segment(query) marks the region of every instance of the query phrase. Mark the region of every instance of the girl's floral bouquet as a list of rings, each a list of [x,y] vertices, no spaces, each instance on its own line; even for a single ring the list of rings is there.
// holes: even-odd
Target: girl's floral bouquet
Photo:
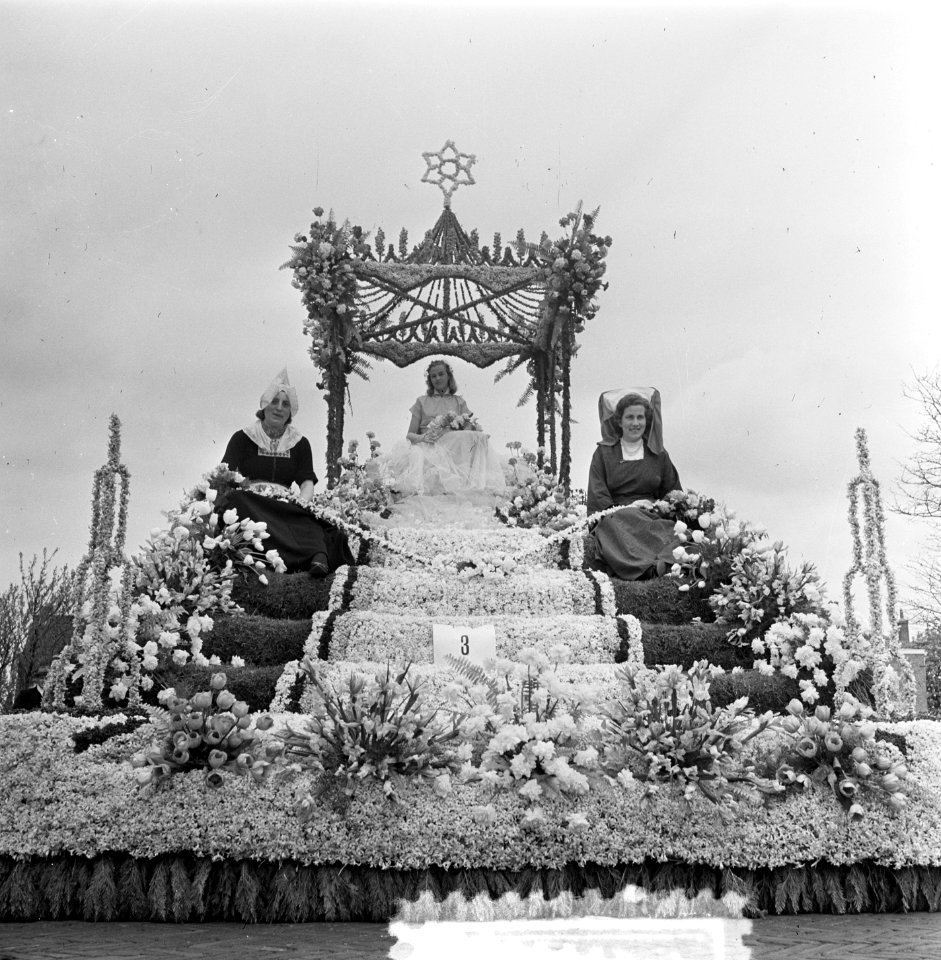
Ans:
[[[651,508],[663,518],[684,523],[687,527],[706,529],[710,528],[712,515],[716,508],[715,500],[703,496],[692,490],[683,491],[677,490],[669,493],[663,498],[654,502]],[[704,523],[699,523],[701,517]]]
[[[437,415],[431,420],[422,436],[422,442],[434,443],[447,431],[453,430],[457,431],[464,430],[478,432],[482,429],[478,421],[472,413],[461,414],[451,413]]]
[[[577,492],[568,495],[554,474],[545,467],[539,468],[537,455],[524,450],[517,440],[506,445],[515,455],[510,457],[509,462],[512,472],[508,479],[508,491],[506,499],[497,505],[494,512],[495,517],[506,525],[525,528],[537,527],[549,530],[562,530],[584,515],[584,496]]]

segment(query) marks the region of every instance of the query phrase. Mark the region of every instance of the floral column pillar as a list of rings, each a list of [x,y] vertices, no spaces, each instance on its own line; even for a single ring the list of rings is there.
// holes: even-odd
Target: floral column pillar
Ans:
[[[44,706],[62,710],[66,705],[67,681],[82,681],[81,693],[75,704],[92,713],[103,708],[103,690],[112,660],[119,655],[128,658],[120,685],[120,700],[130,692],[130,704],[139,702],[139,662],[135,655],[129,612],[131,598],[130,567],[124,555],[130,474],[120,460],[120,420],[112,413],[109,424],[110,436],[107,463],[95,472],[92,499],[92,517],[88,551],[76,571],[73,595],[73,635],[70,643],[52,663],[44,692]],[[116,598],[113,593],[111,571],[123,565],[122,589]]]
[[[302,299],[308,314],[304,331],[311,337],[310,356],[322,373],[318,388],[323,390],[328,409],[327,438],[327,472],[330,483],[337,479],[340,471],[338,460],[342,454],[345,398],[349,372],[362,372],[364,358],[356,352],[360,348],[355,268],[362,265],[362,257],[367,254],[366,237],[361,228],[345,223],[338,225],[332,212],[322,222],[323,208],[317,207],[312,211],[318,219],[311,223],[309,235],[296,234],[292,246],[293,256],[281,267],[293,270],[293,286],[302,291]]]
[[[339,479],[340,469],[339,461],[343,451],[344,419],[345,409],[344,405],[347,386],[347,377],[342,365],[337,363],[324,373],[322,383],[317,385],[322,387],[328,410],[326,464],[328,485],[332,486]]]
[[[884,527],[885,523],[879,484],[872,474],[865,430],[859,428],[856,432],[857,455],[861,473],[848,484],[849,518],[853,542],[853,564],[845,576],[843,584],[847,631],[857,649],[866,645],[863,631],[855,615],[853,585],[856,576],[861,576],[865,582],[869,608],[869,642],[873,667],[873,692],[877,711],[884,717],[910,716],[914,713],[916,686],[911,666],[901,652],[898,636],[895,580],[886,560]],[[862,493],[862,532],[859,517],[859,493]]]

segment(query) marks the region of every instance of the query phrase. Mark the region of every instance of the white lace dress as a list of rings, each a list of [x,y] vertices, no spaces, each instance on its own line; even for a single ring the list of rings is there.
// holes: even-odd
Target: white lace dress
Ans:
[[[506,485],[503,469],[498,456],[490,447],[488,434],[479,431],[446,429],[433,440],[414,442],[407,440],[396,444],[387,456],[379,458],[378,469],[391,480],[401,496],[460,494],[476,492],[503,493]],[[417,399],[409,412],[419,416],[418,433],[431,437],[438,433],[435,420],[446,415],[471,415],[466,403],[459,395],[432,396],[424,395]]]

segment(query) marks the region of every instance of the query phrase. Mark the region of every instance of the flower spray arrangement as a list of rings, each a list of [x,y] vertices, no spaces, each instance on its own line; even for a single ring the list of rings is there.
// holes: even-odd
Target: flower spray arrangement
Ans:
[[[908,771],[892,745],[877,743],[870,710],[849,699],[835,712],[820,706],[810,715],[798,699],[790,703],[787,717],[754,714],[745,697],[719,709],[711,704],[710,679],[718,669],[701,660],[691,667],[624,665],[617,693],[598,702],[588,686],[560,676],[559,669],[572,658],[567,645],[558,643],[545,654],[532,649],[521,650],[517,662],[499,660],[484,667],[451,658],[454,680],[428,691],[426,679],[412,679],[409,666],[352,674],[337,687],[324,677],[324,665],[306,658],[300,668],[315,695],[311,714],[278,728],[270,716],[250,717],[246,706],[225,690],[225,674],[214,674],[209,689],[186,700],[165,695],[166,710],[150,709],[159,741],[133,759],[139,784],[156,788],[177,772],[202,771],[210,788],[223,785],[225,773],[248,774],[256,781],[299,783],[294,812],[304,822],[324,803],[343,809],[362,787],[375,784],[389,802],[400,803],[406,784],[426,784],[440,797],[452,792],[456,780],[518,795],[525,803],[519,826],[538,833],[548,822],[542,803],[571,800],[613,785],[636,793],[642,802],[652,802],[667,788],[690,805],[701,796],[725,819],[792,789],[823,789],[833,793],[853,819],[864,815],[868,796],[882,797],[893,815],[904,808]],[[566,828],[577,831],[589,827],[585,813],[575,810],[564,817]],[[494,805],[483,804],[470,811],[475,822],[494,822]]]
[[[180,666],[190,661],[204,666],[209,663],[202,654],[202,635],[212,629],[214,615],[239,609],[230,596],[236,577],[255,577],[267,584],[267,571],[284,572],[284,564],[276,550],[264,550],[263,540],[268,537],[265,524],[239,518],[235,509],[224,509],[227,491],[247,487],[245,478],[222,463],[204,476],[176,510],[168,512],[166,527],[154,530],[133,562],[135,602],[131,605],[138,625],[137,638],[143,657],[143,670],[150,672],[170,662]]]
[[[497,790],[511,790],[526,800],[528,805],[521,822],[522,829],[538,831],[547,823],[540,799],[574,797],[589,792],[590,783],[602,777],[596,744],[601,718],[591,710],[594,699],[586,686],[564,686],[557,677],[558,668],[572,658],[566,644],[555,644],[546,654],[529,647],[518,652],[518,662],[497,659],[490,671],[464,660],[448,659],[464,691],[455,684],[450,691],[453,701],[462,703],[467,712],[460,729],[466,740],[457,753],[463,761],[459,776],[466,782],[479,782]],[[566,818],[566,825],[575,831],[588,826],[584,814],[575,811]],[[493,818],[493,805],[485,805],[475,811],[482,822]]]
[[[326,518],[335,520],[339,518],[346,522],[369,527],[363,513],[376,513],[382,518],[390,517],[397,492],[394,479],[382,472],[379,465],[381,444],[372,431],[367,431],[366,436],[369,447],[369,458],[363,461],[358,458],[359,442],[354,438],[349,441],[346,454],[339,462],[341,469],[338,481],[322,493],[315,494],[311,504],[323,511]]]
[[[560,220],[560,225],[567,233],[552,244],[546,239],[541,245],[532,247],[531,252],[541,260],[550,302],[559,314],[572,315],[577,318],[576,334],[582,332],[585,322],[593,318],[598,309],[595,296],[608,285],[602,279],[606,269],[606,256],[613,241],[610,236],[600,237],[593,232],[599,209],[585,213],[580,202],[578,207]]]
[[[359,226],[351,226],[348,221],[337,225],[332,209],[324,221],[324,208],[316,207],[312,211],[317,219],[310,224],[309,235],[296,233],[292,247],[293,256],[279,268],[293,271],[292,285],[302,293],[302,301],[309,315],[304,328],[311,338],[310,355],[318,368],[326,370],[334,364],[365,377],[366,361],[354,351],[358,344],[355,268],[369,255],[368,236]],[[320,382],[318,389],[324,389],[326,385]]]
[[[267,757],[279,751],[264,750],[256,733],[272,728],[273,721],[270,716],[251,717],[248,705],[226,690],[227,678],[223,672],[211,675],[210,690],[199,692],[187,699],[170,696],[165,699],[166,709],[149,708],[150,717],[157,729],[158,742],[132,758],[137,784],[152,791],[164,784],[173,775],[195,770],[203,772],[206,785],[214,789],[224,786],[226,774],[250,775],[255,782],[262,782],[273,770]]]
[[[219,492],[246,485],[243,477],[221,465],[206,475],[176,509],[167,513],[167,527],[155,530],[137,555],[125,562],[119,590],[113,590],[110,573],[123,549],[128,497],[126,469],[119,464],[120,424],[114,416],[108,466],[96,472],[91,547],[76,594],[76,632],[71,643],[53,663],[47,685],[48,704],[57,709],[66,709],[68,683],[82,682],[81,692],[75,699],[76,707],[97,712],[104,708],[104,688],[111,703],[139,704],[141,692],[153,688],[153,672],[167,664],[210,663],[201,653],[202,635],[213,627],[212,614],[238,608],[230,597],[235,576],[256,576],[265,582],[265,570],[283,571],[284,565],[275,550],[264,551],[265,525],[239,519],[234,510],[218,511]],[[114,522],[114,485],[116,477],[124,477],[116,531],[112,542],[107,534]],[[88,596],[88,572],[93,570],[95,587]]]
[[[283,777],[290,779],[304,771],[318,774],[317,795],[327,792],[342,803],[354,796],[358,785],[367,781],[378,782],[388,800],[398,801],[397,788],[408,778],[431,780],[437,793],[450,791],[450,773],[457,767],[456,750],[462,716],[443,717],[437,708],[429,706],[423,694],[421,682],[408,677],[410,665],[394,672],[390,666],[373,676],[351,675],[345,691],[337,690],[320,675],[320,666],[306,657],[300,667],[317,696],[313,713],[298,724],[277,732],[282,760]],[[311,815],[315,796],[308,792],[296,804],[295,811],[302,822]]]
[[[872,710],[848,695],[836,712],[825,706],[817,706],[812,713],[807,713],[801,701],[795,699],[787,706],[788,714],[780,724],[791,739],[771,762],[777,781],[786,789],[806,789],[813,783],[830,790],[852,819],[862,817],[865,812],[860,802],[865,794],[882,798],[894,813],[905,808],[908,773],[905,763],[877,754]]]
[[[512,527],[532,528],[536,527],[547,530],[563,530],[585,515],[584,496],[580,491],[566,492],[555,475],[546,465],[540,466],[538,453],[526,451],[518,440],[506,444],[511,453],[509,460],[508,490],[506,498],[495,507],[494,515],[501,522]]]
[[[680,785],[687,803],[698,793],[716,805],[725,817],[743,801],[756,802],[783,789],[773,780],[760,776],[743,754],[749,742],[776,723],[770,711],[758,717],[747,705],[746,696],[723,708],[713,708],[709,692],[713,667],[701,659],[686,672],[672,664],[651,670],[639,665],[627,665],[619,671],[622,696],[604,705],[604,769],[625,785],[636,778],[645,782],[642,798],[649,802],[664,783]]]
[[[677,513],[675,532],[681,544],[675,549],[671,575],[683,581],[679,590],[705,590],[717,622],[729,628],[725,639],[734,646],[750,647],[755,656],[753,667],[767,676],[778,671],[799,682],[802,698],[814,704],[826,689],[834,697],[850,685],[862,696],[862,676],[871,663],[873,653],[862,643],[849,643],[838,611],[826,604],[824,587],[813,564],[805,562],[794,568],[788,564],[786,549],[781,542],[770,542],[764,529],[739,520],[724,507],[692,493],[671,495],[665,503],[661,501],[654,506],[664,517],[671,517],[670,508],[675,506]]]

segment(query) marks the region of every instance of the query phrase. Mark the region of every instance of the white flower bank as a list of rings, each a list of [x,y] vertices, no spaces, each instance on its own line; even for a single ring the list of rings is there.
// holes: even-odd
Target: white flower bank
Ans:
[[[511,576],[493,577],[448,577],[432,570],[366,566],[359,569],[349,597],[349,609],[381,613],[410,611],[432,617],[478,615],[501,615],[510,612],[518,616],[550,617],[558,615],[601,616],[613,617],[616,613],[616,602],[609,578],[602,574],[570,570],[525,569]],[[334,610],[343,607],[345,583],[350,572],[345,566],[336,572],[329,600],[329,609]]]
[[[593,699],[600,701],[614,698],[619,693],[618,664],[562,664],[553,672],[554,688],[560,696],[574,697],[576,691],[590,690]],[[408,673],[411,682],[420,686],[423,696],[432,708],[459,709],[462,702],[461,686],[451,669],[430,664],[413,664]],[[323,662],[320,672],[324,682],[337,690],[344,689],[352,676],[369,677],[386,672],[387,661],[376,662],[360,661]],[[300,661],[293,661],[287,664],[271,708],[272,712],[279,715],[289,707],[291,689],[300,671]],[[297,705],[302,714],[312,712],[318,697],[308,685],[303,692]],[[511,678],[510,690],[518,699],[522,685],[523,674]]]
[[[495,631],[497,656],[513,659],[522,649],[529,647],[545,652],[560,642],[571,644],[574,662],[586,664],[612,663],[621,643],[615,618],[598,616],[557,615],[546,617],[497,615],[483,616],[434,616],[353,610],[337,615],[320,611],[312,617],[312,630],[305,648],[305,654],[316,660],[323,643],[325,631],[330,632],[327,641],[330,660],[339,660],[429,664],[433,661],[433,624],[474,627],[492,624]]]

